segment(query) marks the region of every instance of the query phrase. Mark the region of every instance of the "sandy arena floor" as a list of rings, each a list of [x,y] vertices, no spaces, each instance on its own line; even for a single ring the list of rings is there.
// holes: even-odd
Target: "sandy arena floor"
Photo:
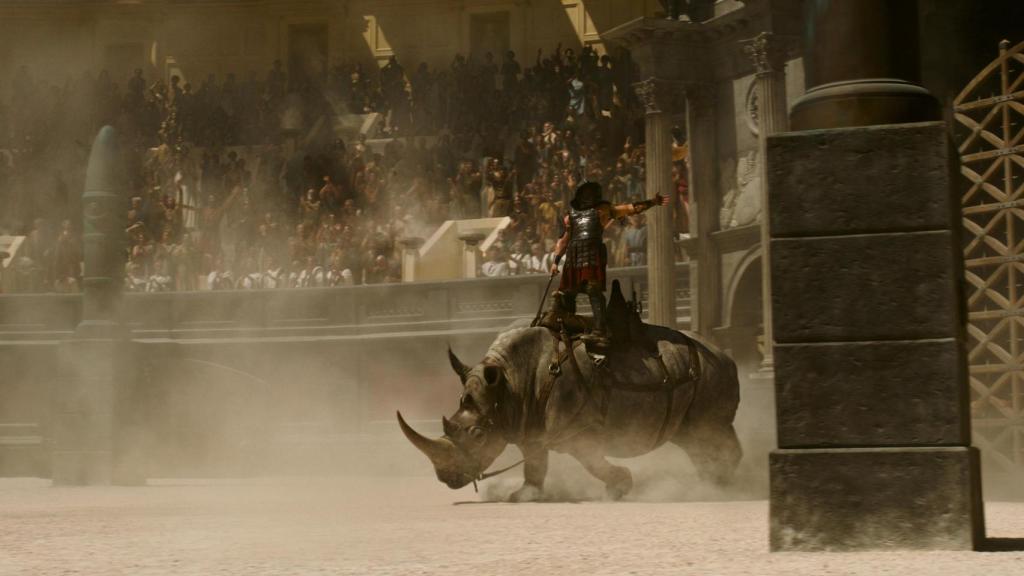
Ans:
[[[165,575],[434,574],[479,576],[501,574],[679,574],[712,575],[753,574],[819,575],[861,574],[1024,575],[1024,552],[982,553],[925,553],[769,554],[766,546],[767,506],[766,501],[602,502],[524,504],[452,503],[478,500],[471,487],[454,493],[430,478],[418,478],[164,482],[144,488],[52,488],[44,480],[0,479],[0,573],[4,575]],[[1024,537],[1024,503],[990,503],[986,508],[990,536]]]

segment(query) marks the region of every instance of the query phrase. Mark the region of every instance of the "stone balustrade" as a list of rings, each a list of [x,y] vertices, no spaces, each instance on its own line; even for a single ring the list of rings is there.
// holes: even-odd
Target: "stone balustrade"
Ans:
[[[461,329],[500,328],[519,318],[530,318],[537,312],[547,281],[547,275],[325,288],[149,293],[124,294],[123,320],[135,338],[212,338],[276,336],[334,336],[431,330],[457,331]],[[0,341],[58,340],[70,337],[82,315],[81,295],[47,294],[0,294]],[[609,269],[609,279],[619,279],[627,300],[635,289],[646,309],[646,267]],[[676,264],[677,285],[683,293],[677,294],[677,315],[682,327],[687,327],[689,314],[685,291],[688,281],[688,265]]]

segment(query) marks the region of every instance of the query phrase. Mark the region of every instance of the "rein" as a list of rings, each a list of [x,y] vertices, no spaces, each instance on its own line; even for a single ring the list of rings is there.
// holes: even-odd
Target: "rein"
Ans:
[[[524,463],[526,458],[522,458],[516,462],[504,468],[494,471],[490,472],[486,472],[480,473],[474,481],[474,483],[477,481],[482,481],[487,479],[498,475],[508,471]]]
[[[527,458],[523,458],[506,467],[490,472],[481,472],[473,481],[474,489],[478,494],[477,482],[485,480],[501,474],[510,470],[524,463]],[[542,446],[543,449],[547,449],[571,438],[587,430],[589,426],[576,431],[569,435],[556,441],[544,443]]]

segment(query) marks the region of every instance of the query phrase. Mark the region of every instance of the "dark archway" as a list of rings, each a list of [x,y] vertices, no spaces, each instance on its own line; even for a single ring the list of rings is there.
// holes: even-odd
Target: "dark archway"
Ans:
[[[727,288],[726,299],[727,306],[723,316],[726,321],[725,330],[728,335],[728,345],[740,371],[742,379],[744,372],[757,370],[762,360],[762,343],[763,326],[761,285],[762,271],[760,249],[756,248],[744,256]]]

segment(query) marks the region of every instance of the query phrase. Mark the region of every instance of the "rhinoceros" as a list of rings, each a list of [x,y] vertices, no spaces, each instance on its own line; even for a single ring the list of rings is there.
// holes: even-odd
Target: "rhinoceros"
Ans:
[[[522,450],[524,465],[524,484],[509,497],[512,502],[540,499],[548,465],[548,453],[552,450],[573,456],[591,474],[604,482],[607,497],[618,500],[632,489],[632,475],[627,468],[609,463],[605,457],[625,458],[640,456],[670,441],[685,450],[702,478],[721,484],[729,482],[743,454],[732,424],[740,400],[736,366],[728,356],[696,335],[638,322],[646,346],[632,345],[602,359],[588,354],[584,345],[545,327],[513,328],[500,333],[479,364],[465,366],[449,348],[449,362],[464,386],[458,409],[450,418],[442,417],[444,436],[434,439],[419,434],[397,413],[398,422],[405,436],[433,462],[438,479],[454,490],[491,475],[484,473],[510,443]]]

